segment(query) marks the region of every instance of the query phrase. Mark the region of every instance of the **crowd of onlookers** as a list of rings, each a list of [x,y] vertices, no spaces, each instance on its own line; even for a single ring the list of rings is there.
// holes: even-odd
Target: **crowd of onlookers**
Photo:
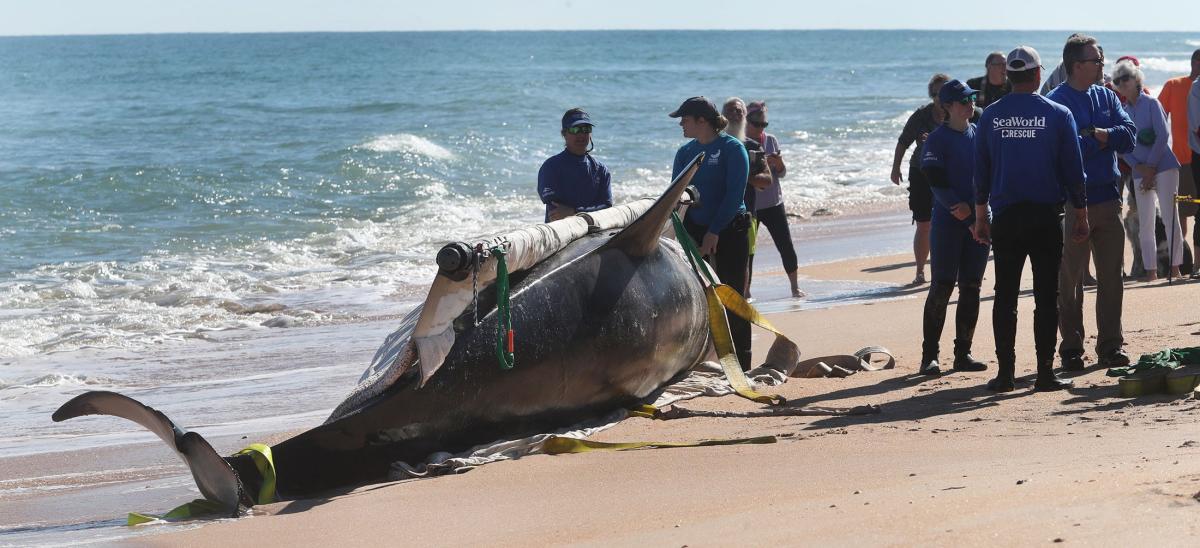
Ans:
[[[995,298],[993,318],[999,373],[987,386],[998,392],[1014,388],[1016,308],[1020,277],[1027,259],[1032,267],[1035,305],[1034,322],[1038,389],[1053,390],[1071,386],[1053,371],[1056,350],[1064,371],[1084,370],[1083,286],[1096,285],[1096,364],[1108,367],[1129,365],[1121,327],[1124,282],[1127,276],[1151,283],[1162,277],[1200,276],[1187,241],[1189,219],[1197,216],[1196,190],[1200,180],[1200,137],[1200,49],[1192,53],[1190,74],[1169,80],[1155,97],[1147,90],[1137,57],[1121,56],[1108,74],[1103,47],[1091,36],[1075,34],[1067,39],[1060,63],[1044,81],[1040,54],[1028,46],[986,55],[986,75],[963,82],[938,73],[927,84],[931,102],[911,114],[897,143],[891,178],[898,185],[903,179],[899,166],[908,148],[917,143],[909,165],[909,203],[917,228],[913,243],[917,272],[914,284],[925,283],[925,259],[932,254],[931,285],[925,305],[921,374],[940,374],[939,341],[953,287],[959,288],[953,370],[976,371],[987,367],[969,354],[978,312],[979,290],[990,247],[995,263]],[[1134,248],[1132,265],[1125,265],[1126,237]],[[1193,239],[1200,248],[1200,236],[1193,226]]]
[[[1054,390],[1071,386],[1053,372],[1056,351],[1066,372],[1085,369],[1083,313],[1084,286],[1096,285],[1096,364],[1109,367],[1129,365],[1121,325],[1125,276],[1147,281],[1200,275],[1186,240],[1190,219],[1197,216],[1200,163],[1200,48],[1191,55],[1191,74],[1169,80],[1155,97],[1147,90],[1137,57],[1120,57],[1109,74],[1103,47],[1091,36],[1073,34],[1064,45],[1061,63],[1044,79],[1040,54],[1028,45],[986,55],[984,76],[963,80],[936,73],[927,84],[930,101],[907,119],[895,150],[890,180],[903,183],[902,158],[915,143],[908,171],[909,205],[916,228],[913,245],[916,267],[915,285],[926,283],[926,262],[932,265],[923,319],[922,374],[940,374],[939,343],[953,289],[959,288],[952,369],[973,372],[988,368],[971,354],[982,281],[989,254],[995,261],[995,301],[992,314],[998,372],[987,388],[998,392],[1014,389],[1017,298],[1025,262],[1030,262],[1033,278],[1037,389]],[[691,97],[672,112],[688,141],[677,151],[671,175],[679,176],[701,152],[705,155],[692,180],[701,198],[683,217],[683,226],[724,282],[749,299],[755,236],[759,224],[766,226],[780,252],[794,297],[804,297],[797,283],[797,261],[787,223],[780,181],[787,174],[777,138],[767,132],[767,104],[731,98],[719,109],[705,97]],[[543,163],[537,185],[549,221],[612,205],[608,168],[591,156],[593,120],[583,109],[570,109],[561,119],[565,149]],[[751,367],[749,323],[733,315],[729,326],[742,367]],[[1133,264],[1125,265],[1125,238],[1133,245]],[[1200,248],[1200,229],[1191,232]]]

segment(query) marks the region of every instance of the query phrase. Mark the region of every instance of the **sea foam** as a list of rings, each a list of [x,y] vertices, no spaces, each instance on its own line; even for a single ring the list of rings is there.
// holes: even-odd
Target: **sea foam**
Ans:
[[[413,134],[401,133],[380,136],[364,144],[362,148],[376,152],[395,152],[416,154],[438,160],[448,160],[454,158],[454,154],[447,149],[427,139]]]
[[[1161,57],[1148,57],[1139,59],[1143,70],[1167,72],[1172,73],[1187,74],[1191,68],[1189,59],[1169,59]]]

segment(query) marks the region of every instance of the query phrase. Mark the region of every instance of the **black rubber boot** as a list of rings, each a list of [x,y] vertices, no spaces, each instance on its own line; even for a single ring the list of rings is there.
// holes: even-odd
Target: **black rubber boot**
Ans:
[[[944,325],[948,303],[954,287],[953,283],[933,282],[930,287],[925,304],[923,318],[923,332],[922,355],[919,374],[934,375],[942,373],[937,359],[939,352],[939,342]]]
[[[1054,359],[1050,357],[1051,358],[1039,359],[1038,366],[1037,378],[1035,382],[1034,389],[1038,391],[1053,391],[1067,389],[1073,387],[1073,381],[1059,378],[1053,371]]]
[[[1009,392],[1015,390],[1015,358],[1007,359],[999,356],[999,362],[997,376],[987,383],[987,389],[994,392]]]
[[[979,308],[980,286],[978,282],[965,282],[959,281],[959,295],[956,313],[956,332],[953,367],[954,371],[965,371],[970,372],[983,371],[987,369],[987,365],[971,356],[971,347],[978,316]]]
[[[972,372],[984,371],[988,369],[986,364],[974,358],[971,354],[971,342],[956,339],[955,344],[953,368],[955,371]]]

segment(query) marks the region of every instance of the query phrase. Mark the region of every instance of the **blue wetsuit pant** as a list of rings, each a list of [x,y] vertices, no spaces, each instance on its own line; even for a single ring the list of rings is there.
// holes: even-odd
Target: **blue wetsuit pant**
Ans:
[[[955,356],[969,354],[978,316],[981,283],[987,263],[989,246],[976,242],[965,223],[934,217],[931,229],[931,255],[932,281],[925,305],[923,324],[923,361],[937,357],[939,350],[939,342],[944,325],[948,304],[956,282],[960,290],[956,313]]]

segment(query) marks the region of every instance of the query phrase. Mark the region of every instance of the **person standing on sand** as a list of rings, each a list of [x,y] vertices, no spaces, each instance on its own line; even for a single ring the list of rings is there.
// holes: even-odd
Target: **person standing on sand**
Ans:
[[[1188,96],[1193,83],[1200,75],[1200,48],[1192,52],[1190,63],[1191,67],[1189,75],[1170,79],[1161,88],[1158,98],[1170,122],[1170,130],[1172,137],[1171,149],[1181,166],[1179,172],[1179,195],[1196,196],[1200,174],[1192,170],[1200,170],[1200,165],[1193,165],[1193,157],[1188,138]],[[1185,203],[1179,205],[1179,213],[1181,224],[1181,231],[1186,239],[1188,232],[1188,218],[1195,216],[1200,225],[1200,208],[1195,204]],[[1195,255],[1200,253],[1200,226],[1193,229],[1193,267],[1196,272],[1200,272],[1200,261],[1195,261]]]
[[[1187,117],[1188,123],[1187,132],[1193,167],[1192,174],[1195,188],[1200,189],[1200,76],[1194,80],[1189,92],[1187,106]],[[1200,260],[1195,260],[1195,269],[1192,274],[1193,278],[1200,277]],[[1197,226],[1192,229],[1200,233],[1200,213],[1197,213]],[[1200,198],[1200,191],[1192,195],[1193,199]],[[1200,255],[1200,248],[1195,252]]]
[[[1062,51],[1067,80],[1045,97],[1068,108],[1077,123],[1086,176],[1089,234],[1085,242],[1065,242],[1059,280],[1059,324],[1061,339],[1059,350],[1064,371],[1080,371],[1084,369],[1083,280],[1090,250],[1094,260],[1096,279],[1097,362],[1104,367],[1121,367],[1130,364],[1130,359],[1122,347],[1124,343],[1121,322],[1123,303],[1124,228],[1120,218],[1122,206],[1117,155],[1133,152],[1136,129],[1113,91],[1103,86],[1104,56],[1094,37],[1078,35],[1068,40]],[[1071,232],[1073,219],[1067,218],[1066,231]]]
[[[587,113],[578,107],[566,111],[561,120],[561,134],[565,142],[565,149],[542,164],[538,176],[538,194],[546,206],[545,223],[565,218],[577,213],[601,210],[612,206],[611,175],[606,166],[589,154],[593,146],[591,135],[594,124]]]
[[[996,275],[993,320],[998,366],[997,376],[986,385],[990,391],[1009,392],[1015,387],[1017,304],[1022,273],[1027,256],[1033,271],[1035,353],[1037,360],[1036,390],[1060,390],[1073,384],[1056,376],[1053,367],[1058,320],[1057,295],[1058,278],[1063,248],[1062,203],[1065,195],[1073,205],[1071,239],[1081,243],[1087,238],[1088,226],[1082,159],[1075,121],[1068,109],[1037,94],[1042,67],[1035,49],[1022,45],[1008,54],[1005,63],[1014,91],[983,111],[975,141],[975,234],[978,242],[992,245]]]
[[[775,136],[764,131],[768,127],[767,104],[762,101],[755,101],[747,105],[747,136],[762,144],[771,177],[770,183],[762,188],[756,188],[755,208],[756,221],[766,227],[780,255],[793,298],[802,298],[806,295],[798,286],[798,262],[787,219],[780,181],[787,173],[786,166],[783,162],[779,142]],[[753,266],[753,253],[751,253],[749,265]],[[748,278],[748,287],[752,278]]]
[[[930,134],[924,146],[921,164],[934,196],[931,237],[931,285],[924,307],[922,355],[919,374],[934,375],[942,373],[938,362],[939,344],[949,301],[957,280],[959,294],[956,314],[953,371],[983,371],[988,367],[970,355],[978,315],[981,283],[987,263],[989,247],[976,241],[972,232],[974,227],[973,186],[976,126],[969,121],[973,114],[977,91],[957,80],[951,80],[942,86],[937,99],[949,116],[947,122]]]
[[[744,290],[748,259],[748,230],[751,217],[744,204],[743,198],[749,175],[749,161],[746,149],[740,140],[724,132],[729,121],[718,112],[714,104],[701,95],[687,99],[669,117],[679,118],[683,136],[692,139],[678,149],[673,164],[672,179],[678,176],[699,152],[706,154],[691,183],[700,193],[700,204],[689,207],[683,222],[688,234],[700,245],[699,252],[713,263],[718,278],[740,294]],[[729,315],[730,332],[738,359],[743,369],[751,368],[751,342],[749,322],[735,315]]]
[[[1007,77],[1005,67],[1006,63],[1004,52],[995,51],[989,54],[985,61],[986,75],[970,79],[966,82],[967,86],[978,91],[978,97],[976,104],[979,108],[984,108],[997,101],[1005,95],[1011,92],[1012,86]]]
[[[907,149],[915,142],[917,146],[910,158],[909,172],[908,203],[916,229],[914,236],[913,245],[916,273],[912,286],[926,283],[925,266],[929,253],[929,236],[932,211],[932,196],[928,182],[919,168],[922,145],[929,134],[944,122],[946,116],[936,98],[943,84],[951,78],[947,74],[939,73],[932,76],[927,86],[927,92],[931,102],[915,111],[907,120],[898,141],[895,151],[891,173],[891,181],[898,186],[903,181],[900,166]]]
[[[1168,146],[1170,135],[1163,109],[1155,98],[1144,94],[1143,73],[1133,61],[1119,61],[1113,72],[1113,85],[1125,102],[1124,109],[1137,127],[1136,145],[1133,151],[1120,157],[1132,170],[1139,220],[1140,248],[1145,275],[1144,281],[1156,281],[1158,272],[1155,209],[1156,197],[1171,248],[1169,252],[1171,277],[1180,277],[1179,267],[1183,258],[1183,239],[1178,212],[1174,200],[1179,184],[1180,164]]]
[[[742,294],[749,302],[753,259],[756,246],[757,224],[754,214],[755,209],[756,189],[768,185],[771,175],[764,157],[762,146],[759,141],[746,136],[746,119],[747,107],[739,97],[731,97],[723,104],[722,114],[729,121],[725,132],[741,140],[747,151],[749,162],[748,182],[743,195],[743,202],[751,216],[751,223],[747,232],[748,248],[747,270]]]

